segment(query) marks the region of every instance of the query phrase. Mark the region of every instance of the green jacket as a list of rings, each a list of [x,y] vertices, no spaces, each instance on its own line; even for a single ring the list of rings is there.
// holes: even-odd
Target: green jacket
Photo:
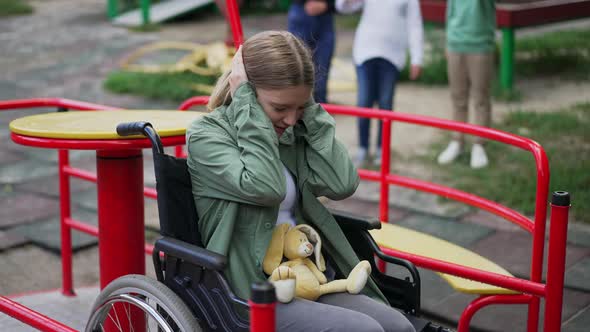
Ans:
[[[494,51],[495,45],[496,15],[495,4],[495,0],[447,0],[446,23],[447,47],[449,51],[457,53],[486,53]]]
[[[249,299],[251,283],[267,279],[261,267],[278,215],[279,206],[286,193],[286,181],[283,169],[283,163],[293,176],[298,188],[298,203],[294,212],[297,222],[311,224],[322,235],[324,251],[340,271],[347,275],[359,261],[353,250],[331,214],[315,197],[324,196],[335,200],[345,198],[353,194],[359,183],[359,177],[349,158],[346,148],[335,139],[335,121],[318,103],[310,103],[306,106],[302,120],[295,126],[285,131],[279,140],[271,122],[257,101],[254,89],[249,83],[244,83],[236,90],[232,103],[228,106],[222,106],[191,124],[187,132],[188,164],[199,220],[199,229],[206,249],[228,256],[228,266],[224,272],[234,292],[244,299]],[[368,295],[387,303],[382,293],[371,280],[364,292]]]

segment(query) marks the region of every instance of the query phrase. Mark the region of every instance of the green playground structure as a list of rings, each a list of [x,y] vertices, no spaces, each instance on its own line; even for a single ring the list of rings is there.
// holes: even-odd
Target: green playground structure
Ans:
[[[107,0],[107,11],[108,17],[112,20],[113,24],[125,26],[137,26],[163,22],[196,9],[210,4],[214,2],[213,0],[164,0],[160,1],[144,0],[138,0],[138,8],[133,8],[124,12],[122,11],[130,7],[120,0]]]
[[[107,0],[107,15],[115,25],[130,26],[138,26],[156,23],[160,23],[194,10],[208,5],[214,3],[214,0],[162,0],[158,1],[150,0]],[[290,0],[277,0],[275,4],[278,8],[286,10],[290,4]],[[128,4],[133,1],[132,5]]]

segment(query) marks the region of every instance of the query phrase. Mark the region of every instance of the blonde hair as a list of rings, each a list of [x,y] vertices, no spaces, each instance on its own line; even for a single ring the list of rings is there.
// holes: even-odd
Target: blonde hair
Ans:
[[[270,89],[279,89],[303,85],[313,88],[314,84],[314,68],[310,51],[302,41],[289,32],[285,31],[266,31],[257,34],[245,41],[242,47],[243,61],[248,80],[255,88]],[[218,80],[210,98],[207,108],[211,111],[220,106],[230,104],[232,99],[230,93],[229,77],[231,69],[225,72]]]

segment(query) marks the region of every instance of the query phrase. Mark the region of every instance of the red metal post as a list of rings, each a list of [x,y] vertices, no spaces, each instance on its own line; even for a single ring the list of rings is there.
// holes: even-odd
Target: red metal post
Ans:
[[[381,157],[382,155],[380,174],[380,200],[379,205],[381,222],[388,222],[389,200],[389,185],[387,181],[387,177],[390,172],[391,130],[391,120],[387,119],[382,121],[382,146]],[[378,260],[378,269],[385,274],[386,268],[386,263],[382,260]]]
[[[58,153],[59,183],[60,203],[60,223],[61,245],[62,279],[62,294],[65,296],[74,296],[73,284],[72,261],[72,251],[71,228],[67,222],[71,217],[70,194],[70,188],[69,177],[65,169],[69,166],[69,154],[67,150],[59,150]]]
[[[382,120],[383,129],[382,127],[382,161],[380,173],[380,220],[383,222],[388,222],[389,198],[389,185],[387,181],[387,177],[390,172],[390,157],[391,125],[391,120]]]
[[[568,192],[556,191],[552,195],[549,243],[547,278],[547,288],[544,325],[544,331],[549,332],[553,332],[560,331],[562,314],[563,292],[566,250],[568,217],[570,205],[570,197]]]
[[[533,234],[530,280],[536,282],[542,282],[545,239],[547,210],[547,198],[549,190],[549,183],[550,173],[548,161],[545,151],[539,146],[531,146],[531,151],[536,161],[537,177],[537,183],[535,209],[535,220]],[[531,300],[528,308],[527,329],[528,332],[535,332],[539,330],[539,323],[540,301],[540,297],[536,297]],[[552,271],[548,269],[548,272]]]
[[[276,328],[275,308],[276,302],[275,289],[273,285],[268,282],[254,283],[251,289],[251,299],[249,300],[250,312],[250,332],[274,332]]]
[[[143,185],[143,160],[141,150],[99,150],[97,154],[97,181],[98,203],[99,243],[100,278],[100,285],[102,289],[114,279],[127,274],[145,274],[145,259],[143,255],[144,245],[144,208]]]
[[[236,0],[226,0],[227,14],[232,32],[234,44],[236,51],[242,43],[243,45],[243,34],[242,27],[240,19],[239,9],[237,5]]]

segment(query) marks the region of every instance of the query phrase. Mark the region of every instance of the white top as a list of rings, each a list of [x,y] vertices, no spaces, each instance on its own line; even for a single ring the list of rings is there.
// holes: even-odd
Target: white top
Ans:
[[[406,61],[406,53],[409,46],[411,65],[422,65],[423,57],[423,24],[418,0],[336,0],[336,8],[339,12],[350,14],[363,8],[361,19],[356,31],[353,49],[353,59],[355,64],[359,65],[370,59],[382,57],[394,64],[400,72],[404,68]]]
[[[289,224],[292,226],[296,225],[295,219],[293,213],[293,209],[297,201],[297,192],[294,180],[291,174],[283,164],[283,169],[286,179],[286,195],[284,199],[280,205],[279,212],[276,224],[277,226],[281,224]]]

